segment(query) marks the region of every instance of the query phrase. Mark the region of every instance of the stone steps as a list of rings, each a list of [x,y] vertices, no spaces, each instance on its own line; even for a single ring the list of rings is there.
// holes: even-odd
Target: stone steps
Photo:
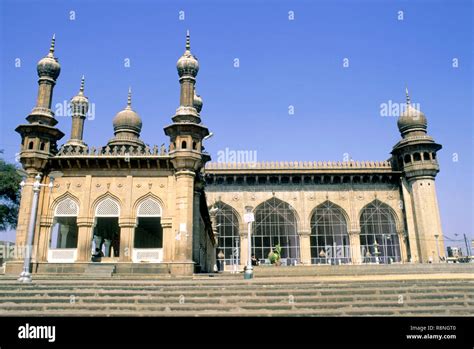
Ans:
[[[0,279],[0,316],[209,316],[366,316],[474,316],[474,278],[445,277],[391,280],[378,279],[358,280],[344,278],[327,281],[306,277],[277,277],[248,280],[229,278],[223,276],[205,279],[174,279],[151,280],[145,279],[115,280],[111,279],[95,280],[72,279],[68,280],[47,279],[41,280],[36,279],[30,284],[22,284],[10,279]]]

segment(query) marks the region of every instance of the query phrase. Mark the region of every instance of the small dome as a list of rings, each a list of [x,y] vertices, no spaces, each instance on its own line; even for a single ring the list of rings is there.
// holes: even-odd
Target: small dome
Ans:
[[[202,99],[199,95],[195,94],[194,95],[193,106],[199,114],[202,109],[203,103]]]
[[[397,123],[399,129],[402,134],[406,133],[409,131],[426,131],[427,125],[427,120],[423,112],[414,108],[411,104],[407,103],[406,109],[400,116]]]
[[[84,94],[84,75],[81,80],[81,85],[79,93],[71,99],[71,104],[80,105],[88,104],[88,99]]]
[[[179,76],[190,75],[194,77],[197,76],[199,69],[199,64],[197,58],[191,54],[190,49],[190,36],[188,30],[186,41],[186,50],[182,56],[178,59],[177,64],[177,68]]]
[[[118,113],[117,113],[113,120],[113,126],[115,132],[123,130],[131,131],[138,134],[140,133],[142,126],[142,122],[140,117],[137,113],[127,106],[128,107]]]
[[[132,110],[131,105],[131,90],[129,90],[128,101],[127,107],[123,110],[117,113],[113,120],[114,133],[122,131],[128,131],[139,135],[141,131],[142,127],[142,121],[140,117],[136,112]]]
[[[55,79],[59,76],[61,68],[58,62],[57,58],[54,57],[55,36],[53,36],[49,54],[45,57],[40,60],[37,65],[37,72],[39,77],[47,76]]]

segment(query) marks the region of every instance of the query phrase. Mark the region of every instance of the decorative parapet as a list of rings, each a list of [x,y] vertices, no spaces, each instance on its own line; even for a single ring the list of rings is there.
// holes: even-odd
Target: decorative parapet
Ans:
[[[168,156],[169,151],[163,144],[160,149],[156,144],[152,149],[148,146],[120,146],[90,147],[83,147],[72,145],[63,145],[60,149],[56,157],[128,157],[147,157]]]
[[[314,161],[276,162],[270,162],[265,162],[232,163],[221,163],[213,162],[206,164],[206,170],[238,170],[242,169],[255,170],[261,169],[262,170],[274,169],[279,170],[284,170],[288,169],[292,170],[297,169],[309,170],[316,169],[391,169],[392,167],[390,161],[325,161]]]

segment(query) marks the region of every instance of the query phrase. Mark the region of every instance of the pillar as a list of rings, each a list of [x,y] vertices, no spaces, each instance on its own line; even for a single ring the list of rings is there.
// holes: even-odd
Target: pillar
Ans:
[[[164,262],[168,262],[172,261],[174,257],[173,252],[174,240],[174,236],[172,228],[172,217],[162,217],[161,219],[161,223],[163,231],[163,260]]]
[[[176,173],[176,208],[175,215],[177,223],[177,230],[174,242],[175,246],[174,261],[185,262],[193,262],[192,256],[193,252],[193,210],[194,188],[194,181],[195,173],[188,170],[181,170]]]
[[[349,231],[348,231],[350,243],[350,247],[352,264],[361,264],[362,262],[361,250],[360,241],[360,230],[356,230],[354,229]]]
[[[91,254],[92,249],[93,219],[84,217],[78,217],[77,221],[78,231],[77,257],[77,262],[91,262],[92,252]]]
[[[122,217],[119,219],[120,235],[120,243],[119,262],[132,262],[132,257],[134,238],[134,234],[136,226],[136,219],[129,217]]]
[[[300,263],[306,265],[310,265],[311,263],[311,246],[310,239],[311,231],[307,230],[302,230],[298,232],[300,245]]]

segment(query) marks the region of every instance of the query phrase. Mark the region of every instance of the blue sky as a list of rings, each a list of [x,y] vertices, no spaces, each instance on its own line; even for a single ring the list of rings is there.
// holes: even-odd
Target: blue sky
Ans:
[[[205,145],[215,160],[219,151],[226,149],[256,151],[258,160],[343,160],[344,153],[356,160],[387,160],[393,145],[400,139],[395,116],[380,116],[382,103],[403,103],[405,86],[409,88],[413,103],[418,103],[428,119],[428,131],[444,148],[438,153],[441,169],[436,181],[444,234],[456,240],[473,231],[473,116],[472,63],[473,7],[471,1],[221,1],[18,1],[4,0],[1,4],[1,86],[0,149],[4,149],[6,159],[13,162],[21,139],[14,131],[34,106],[37,90],[36,62],[47,54],[52,34],[56,33],[56,54],[63,68],[54,92],[53,105],[62,104],[78,92],[81,75],[86,75],[86,94],[95,106],[94,120],[86,120],[84,138],[90,146],[102,146],[113,136],[112,119],[126,104],[128,85],[133,88],[133,106],[143,119],[142,139],[150,144],[168,143],[162,129],[169,121],[179,103],[179,86],[175,63],[183,52],[186,29],[190,29],[192,52],[199,58],[201,69],[197,78],[197,90],[205,102],[200,116],[215,135]],[[62,142],[69,137],[71,119],[58,114],[59,126],[66,134]],[[184,11],[185,21],[179,18],[179,11]],[[294,106],[294,115],[289,114],[289,106]],[[130,59],[130,67],[123,66],[126,59]],[[289,11],[293,11],[294,19],[289,21]],[[11,238],[13,233],[5,233],[4,238]],[[19,57],[22,66],[14,65]],[[346,57],[349,67],[342,66]],[[237,57],[239,68],[233,65]]]

